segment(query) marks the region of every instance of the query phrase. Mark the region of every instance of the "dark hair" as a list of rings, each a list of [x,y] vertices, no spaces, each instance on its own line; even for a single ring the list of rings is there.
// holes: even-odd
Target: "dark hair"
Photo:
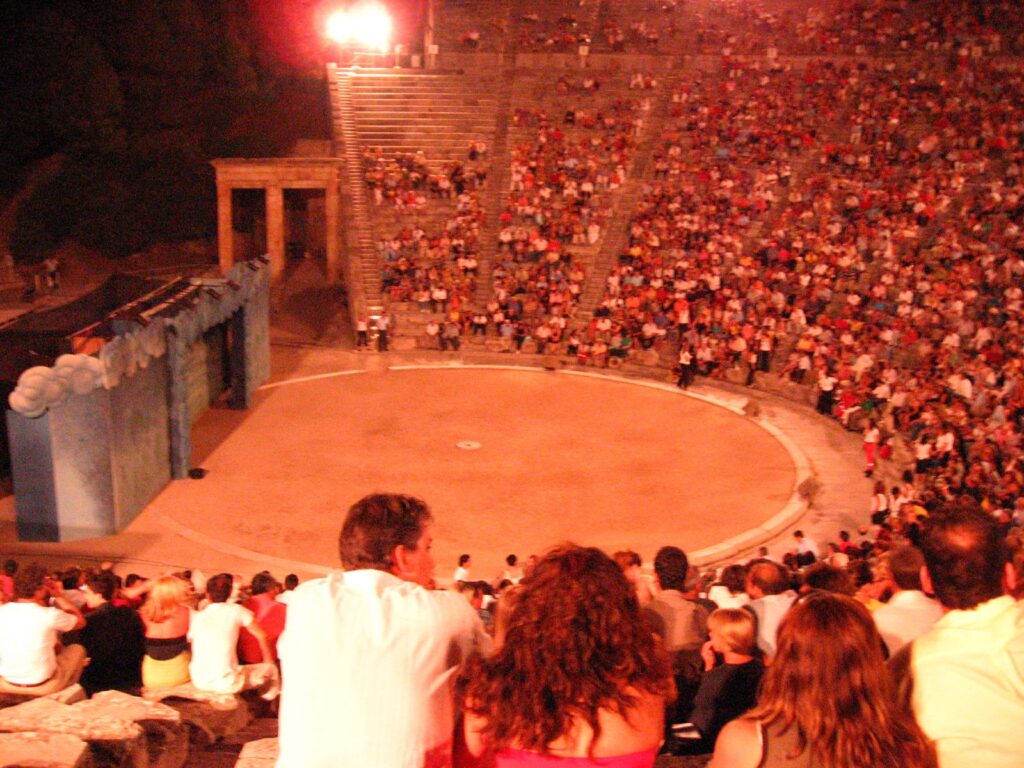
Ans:
[[[737,563],[728,566],[723,569],[719,582],[728,589],[730,593],[736,594],[744,592],[746,584],[747,568],[742,564]]]
[[[124,584],[126,587],[130,587],[139,582],[140,581],[145,581],[145,578],[139,574],[135,573],[130,573],[125,577]]]
[[[506,564],[510,567],[515,567],[518,561],[518,557],[514,554],[509,554],[506,558]]]
[[[82,574],[82,570],[77,567],[72,567],[65,570],[61,576],[61,580],[63,589],[69,590],[78,589]]]
[[[609,709],[625,714],[639,702],[629,688],[668,698],[673,688],[669,661],[643,619],[634,589],[617,565],[601,550],[564,543],[547,553],[514,591],[504,643],[494,656],[471,656],[458,679],[458,695],[465,708],[487,721],[482,732],[497,751],[512,745],[546,755],[550,744],[570,732],[580,718],[594,730],[593,744],[600,740],[599,711]]]
[[[101,596],[104,600],[108,601],[112,600],[114,595],[118,588],[118,580],[116,576],[109,571],[90,572],[87,576],[85,584],[93,592]]]
[[[662,589],[684,591],[689,564],[687,556],[682,549],[672,546],[664,546],[657,552],[654,562],[654,569]]]
[[[7,559],[4,563],[4,571],[5,575],[13,577],[18,569],[18,562],[12,559]]]
[[[826,766],[870,766],[880,768],[929,768],[935,765],[934,751],[912,716],[897,706],[893,680],[884,663],[881,638],[867,609],[851,597],[816,591],[796,601],[779,625],[777,653],[763,680],[756,709],[747,716],[783,732],[795,728],[796,754],[787,755],[788,760]]]
[[[265,593],[277,587],[278,583],[275,578],[271,575],[269,571],[261,571],[254,576],[251,583],[251,594],[256,595]]]
[[[30,599],[34,597],[49,575],[47,571],[41,564],[33,563],[21,569],[13,576],[14,586],[14,598],[19,599]]]
[[[817,563],[807,568],[803,575],[803,584],[813,590],[829,592],[851,596],[856,592],[852,579],[844,570],[826,563]]]
[[[969,609],[1003,594],[1003,578],[1005,565],[1009,560],[1009,549],[1000,527],[994,518],[977,510],[961,507],[954,507],[929,517],[923,527],[920,546],[936,595],[944,607],[955,609]]]
[[[458,565],[461,567],[466,565],[470,561],[471,557],[469,554],[461,554],[458,560]]]
[[[914,546],[906,545],[891,550],[887,556],[887,566],[892,579],[901,590],[922,590],[920,575],[921,569],[925,563],[924,558],[920,550]]]
[[[233,583],[233,575],[226,573],[222,573],[214,576],[209,579],[206,584],[206,590],[212,603],[222,603],[227,601],[231,594]]]
[[[776,563],[765,559],[751,564],[747,576],[748,581],[759,589],[766,595],[780,594],[789,589],[789,581],[782,567]]]
[[[356,502],[349,510],[339,535],[339,547],[342,564],[346,570],[366,569],[389,570],[394,566],[391,557],[392,551],[399,545],[415,550],[427,524],[433,519],[426,503],[415,497],[397,494],[371,494]]]
[[[631,550],[623,550],[614,552],[613,559],[623,571],[630,567],[642,565],[642,561],[639,554]]]
[[[299,583],[299,579],[297,575],[293,573],[291,573],[285,576],[284,582],[284,586],[285,590],[292,590],[296,588]]]

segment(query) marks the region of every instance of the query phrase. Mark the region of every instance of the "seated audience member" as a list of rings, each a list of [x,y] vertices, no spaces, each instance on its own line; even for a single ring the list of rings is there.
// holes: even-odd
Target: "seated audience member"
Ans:
[[[291,573],[285,577],[283,585],[283,591],[276,595],[275,600],[286,605],[291,601],[293,591],[297,588],[299,581],[297,574]]]
[[[921,588],[921,572],[924,562],[921,552],[915,547],[907,545],[894,549],[882,557],[885,579],[892,591],[890,600],[875,610],[872,616],[891,656],[917,637],[929,630],[943,615],[942,607],[937,601],[925,595]]]
[[[789,581],[783,568],[779,564],[769,561],[755,561],[749,568],[747,578],[747,593],[751,598],[751,602],[745,607],[752,612],[757,620],[758,647],[769,659],[775,655],[776,636],[779,624],[792,604],[796,596],[789,588]]]
[[[523,570],[518,564],[518,557],[514,554],[509,554],[506,558],[506,567],[502,574],[501,581],[507,580],[517,585],[523,578]]]
[[[0,691],[30,696],[44,696],[77,683],[86,662],[85,648],[78,644],[71,644],[57,651],[59,634],[82,628],[85,624],[81,612],[62,595],[63,589],[60,582],[50,579],[42,565],[28,565],[14,575],[14,600],[0,607]]]
[[[14,597],[14,577],[18,569],[18,562],[12,559],[8,559],[4,562],[2,574],[0,572],[0,591],[2,591],[4,600],[8,600]]]
[[[710,588],[708,592],[708,598],[716,604],[718,608],[739,608],[750,603],[750,597],[745,590],[747,570],[743,564],[733,564],[724,568],[719,579]]]
[[[712,753],[718,734],[727,723],[743,714],[755,706],[758,689],[764,670],[763,662],[754,656],[756,635],[754,617],[747,611],[736,608],[715,610],[708,618],[709,641],[701,648],[704,671],[687,727],[673,729],[674,736],[669,751],[679,756]]]
[[[500,768],[546,765],[560,759],[570,760],[572,765],[640,768],[652,766],[662,738],[665,703],[674,695],[670,664],[642,619],[633,589],[614,562],[598,549],[565,544],[544,555],[518,588],[501,648],[491,657],[473,656],[459,677],[458,689],[465,712],[466,760],[457,760],[456,765],[472,765],[493,755]]]
[[[242,606],[253,613],[257,625],[264,632],[271,655],[268,659],[262,655],[258,641],[249,629],[243,627],[239,633],[238,658],[242,664],[253,664],[261,662],[275,662],[277,658],[276,649],[278,639],[286,624],[287,607],[275,599],[280,586],[269,572],[263,571],[254,576],[251,583],[251,598]]]
[[[113,605],[111,601],[117,589],[117,577],[109,570],[87,575],[82,590],[89,613],[80,635],[80,640],[90,661],[81,675],[80,682],[89,697],[99,691],[112,689],[136,694],[141,686],[141,667],[145,649],[145,637],[143,623],[137,612],[130,607]]]
[[[831,592],[851,596],[855,595],[856,590],[853,580],[845,570],[822,562],[811,565],[802,573],[802,584],[800,588],[801,594],[812,591],[818,591]]]
[[[800,567],[812,564],[820,559],[820,551],[817,543],[806,536],[802,530],[798,530],[794,532],[793,537],[797,547],[796,551],[797,563]]]
[[[256,640],[262,659],[274,659],[265,633],[256,622],[253,613],[240,605],[228,601],[232,594],[234,580],[231,574],[223,573],[210,578],[206,585],[208,605],[201,610],[193,613],[188,630],[192,651],[192,657],[189,667],[192,684],[200,690],[226,694],[259,687],[265,699],[274,699],[278,692],[277,667],[271,662],[243,665],[239,664],[237,653],[240,630],[246,627]]]
[[[191,582],[174,575],[166,575],[152,581],[144,603],[139,611],[145,630],[145,655],[142,662],[142,685],[148,689],[170,688],[189,682],[189,667],[191,658],[188,634],[193,596]]]
[[[1024,755],[1024,623],[1024,606],[1010,595],[1016,579],[1002,530],[994,517],[976,510],[956,509],[929,516],[920,544],[926,567],[921,576],[924,589],[936,595],[946,614],[907,647],[912,687],[912,710],[925,733],[935,741],[941,768],[967,767],[1006,768],[1021,766]]]
[[[488,651],[491,644],[471,606],[455,592],[433,590],[432,515],[426,504],[415,497],[395,494],[372,494],[355,503],[348,512],[338,540],[344,571],[305,583],[296,590],[289,605],[287,626],[278,643],[284,683],[279,722],[280,766],[387,766],[391,768],[431,768],[450,765],[455,719],[451,683],[460,662],[476,648]]]
[[[622,571],[626,578],[634,587],[640,605],[644,606],[653,599],[653,593],[648,579],[641,570],[642,562],[639,554],[631,550],[625,550],[614,553],[613,558]]]
[[[707,612],[704,607],[683,596],[689,568],[687,555],[678,547],[666,546],[659,549],[654,561],[654,570],[661,591],[642,609],[672,660],[678,696],[670,714],[670,721],[679,721],[688,711],[698,687],[703,665],[700,650],[707,638]]]
[[[453,577],[453,583],[466,582],[470,581],[470,570],[471,556],[468,554],[461,554],[458,560],[458,566],[454,572]]]
[[[911,716],[898,708],[893,681],[883,661],[881,640],[865,607],[845,595],[817,592],[802,597],[790,610],[779,627],[777,656],[765,673],[755,711],[724,726],[716,745],[711,768],[754,768],[758,766],[830,766],[846,768],[934,768],[935,760],[931,745]]]

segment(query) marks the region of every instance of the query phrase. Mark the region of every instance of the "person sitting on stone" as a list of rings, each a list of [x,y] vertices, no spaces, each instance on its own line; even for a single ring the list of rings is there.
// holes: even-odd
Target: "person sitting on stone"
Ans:
[[[49,578],[43,566],[31,565],[15,573],[14,582],[14,600],[0,607],[0,691],[28,696],[42,696],[59,691],[77,682],[87,661],[85,648],[78,643],[60,647],[59,634],[79,629],[86,625],[81,612],[64,597],[61,582]]]
[[[241,606],[227,601],[232,594],[233,578],[231,574],[223,573],[209,578],[206,587],[209,603],[204,609],[193,614],[188,631],[192,654],[189,670],[193,685],[200,690],[224,694],[238,693],[243,690],[259,688],[261,696],[268,700],[276,698],[279,688],[279,677],[276,665],[269,663],[241,665],[236,652],[240,630],[245,626],[256,640],[263,659],[273,659],[274,655],[267,640],[267,635],[256,621],[252,612]]]
[[[118,587],[118,579],[112,572],[104,570],[87,575],[82,590],[89,613],[79,638],[89,658],[89,662],[81,676],[80,682],[88,695],[111,689],[137,693],[142,684],[141,673],[142,659],[145,653],[145,630],[137,611],[127,606],[115,606],[111,601]]]
[[[277,641],[285,626],[287,611],[287,606],[275,599],[280,591],[280,585],[268,571],[262,571],[254,576],[251,583],[251,597],[243,606],[254,614],[256,623],[264,632],[272,655],[268,658],[261,653],[260,646],[254,634],[247,628],[241,629],[239,638],[238,651],[239,660],[244,664],[276,661],[276,649]]]

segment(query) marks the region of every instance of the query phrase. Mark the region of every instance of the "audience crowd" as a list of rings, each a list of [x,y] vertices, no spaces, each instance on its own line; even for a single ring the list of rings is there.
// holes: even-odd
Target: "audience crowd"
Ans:
[[[1024,638],[1024,515],[992,514],[970,497],[920,500],[909,485],[899,489],[902,501],[852,537],[846,530],[823,546],[796,530],[788,550],[701,572],[677,545],[660,548],[647,575],[637,554],[562,544],[521,564],[513,554],[493,580],[471,580],[472,557],[463,553],[448,590],[436,584],[430,546],[432,514],[418,498],[377,494],[355,504],[341,532],[343,571],[301,586],[292,574],[281,584],[266,570],[245,584],[238,575],[177,572],[150,579],[115,575],[113,565],[49,573],[39,566],[6,561],[0,583],[0,692],[22,696],[43,696],[79,682],[89,695],[112,689],[153,697],[254,692],[271,701],[285,691],[280,727],[283,765],[317,765],[342,756],[405,766],[534,765],[539,758],[572,757],[586,765],[652,766],[657,753],[706,757],[714,767],[804,764],[840,766],[1016,766],[1024,755],[1018,723],[1023,712],[1020,648]],[[337,710],[360,715],[333,721],[334,709],[319,706],[327,689],[337,692]]]

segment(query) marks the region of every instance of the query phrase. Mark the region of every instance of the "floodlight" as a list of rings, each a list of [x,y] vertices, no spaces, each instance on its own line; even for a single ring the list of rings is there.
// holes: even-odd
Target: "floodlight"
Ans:
[[[378,2],[367,0],[345,10],[336,11],[326,19],[325,36],[340,44],[352,46],[357,49],[385,52],[389,51],[392,26],[392,20],[386,8]]]

